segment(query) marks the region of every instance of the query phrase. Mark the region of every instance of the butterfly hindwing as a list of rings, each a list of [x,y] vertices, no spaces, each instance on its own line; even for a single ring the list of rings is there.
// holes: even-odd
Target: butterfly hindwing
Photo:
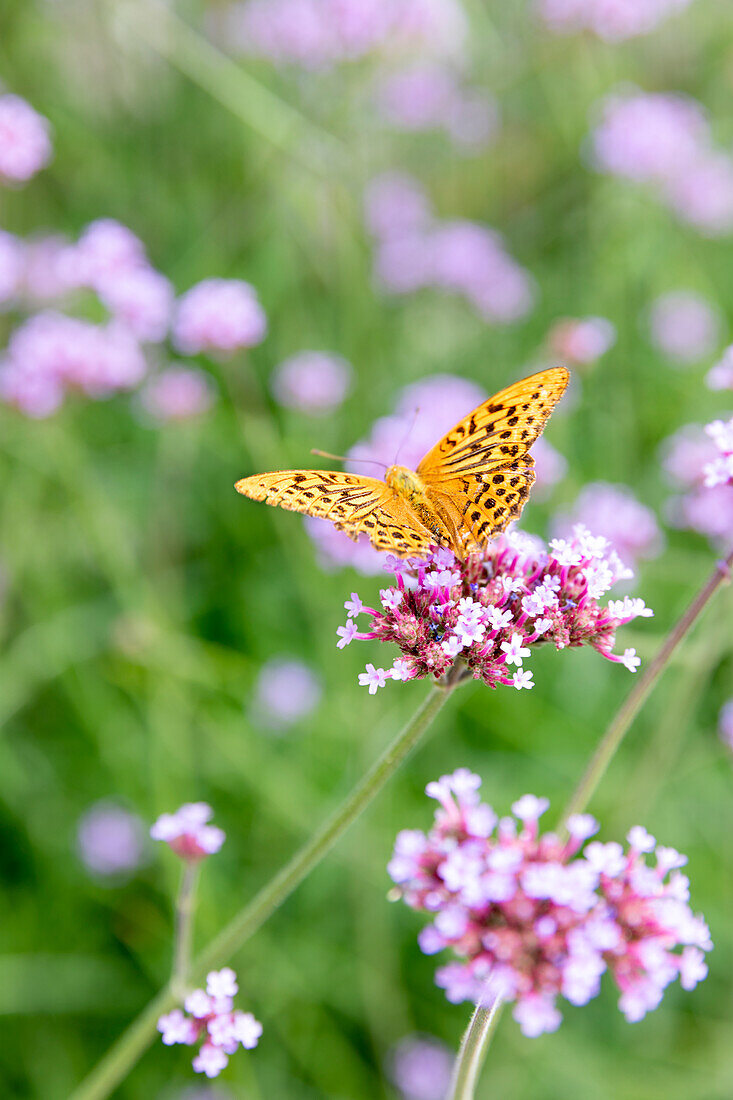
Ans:
[[[389,551],[399,556],[417,555],[427,552],[431,543],[431,536],[419,520],[389,486],[376,479],[338,471],[294,470],[262,474],[242,479],[235,486],[238,492],[255,500],[263,500],[271,505],[328,520],[353,538],[364,532],[377,549]]]
[[[570,376],[565,368],[555,366],[516,383],[490,398],[462,420],[442,438],[420,462],[416,471],[427,486],[451,482],[462,475],[480,473],[497,466],[509,465],[525,454],[541,433],[556,404],[564,392]]]
[[[520,515],[535,479],[534,462],[530,455],[522,455],[510,465],[461,475],[452,480],[441,480],[438,487],[429,489],[430,496],[443,514],[448,513],[456,533],[454,539],[460,551],[459,556],[482,549],[490,539],[504,531],[509,524]]]

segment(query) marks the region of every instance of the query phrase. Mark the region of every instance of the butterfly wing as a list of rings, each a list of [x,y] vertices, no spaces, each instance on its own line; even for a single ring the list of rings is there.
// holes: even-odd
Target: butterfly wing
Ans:
[[[459,543],[466,552],[479,548],[490,538],[504,530],[522,511],[535,477],[529,449],[542,432],[548,419],[567,386],[570,374],[563,366],[545,370],[512,385],[490,398],[462,420],[437,443],[418,465],[417,471],[430,496],[443,511],[449,510]]]
[[[338,471],[294,470],[255,475],[238,481],[235,486],[238,492],[255,500],[263,500],[272,505],[328,520],[353,539],[363,532],[377,549],[389,551],[400,557],[425,555],[434,539],[407,503],[385,483],[376,479]]]

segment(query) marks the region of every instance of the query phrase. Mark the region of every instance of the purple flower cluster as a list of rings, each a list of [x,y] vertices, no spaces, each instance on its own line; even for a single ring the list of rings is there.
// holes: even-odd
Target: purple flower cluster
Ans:
[[[716,457],[703,466],[704,487],[711,488],[722,486],[733,487],[733,416],[728,421],[716,420],[705,426],[705,434],[712,440],[717,452]]]
[[[593,158],[599,170],[631,180],[652,185],[661,199],[683,220],[705,235],[713,237],[726,234],[733,229],[733,157],[714,146],[707,118],[701,105],[689,98],[673,93],[633,94],[625,93],[611,96],[603,102],[600,119],[591,137]]]
[[[688,7],[692,0],[537,0],[537,8],[541,17],[553,32],[565,34],[588,31],[609,42],[617,42],[650,33],[657,25],[670,16]]]
[[[276,367],[271,377],[271,388],[276,399],[281,405],[299,410],[310,415],[323,415],[334,410],[342,403],[350,391],[353,380],[353,367],[343,357],[320,351],[303,351],[289,357]]]
[[[393,413],[376,421],[368,438],[357,443],[348,451],[346,468],[357,472],[369,471],[369,464],[389,465],[398,460],[413,468],[443,434],[487,397],[486,392],[472,382],[456,376],[439,374],[426,378],[407,386],[401,391]],[[305,522],[309,534],[318,547],[320,564],[328,570],[348,565],[367,575],[381,573],[385,556],[375,550],[364,535],[356,543],[323,519],[309,518]],[[537,478],[534,488],[534,497],[540,496],[565,475],[566,463],[564,458],[542,435],[533,446]]]
[[[373,53],[421,53],[455,56],[462,51],[466,34],[466,19],[459,0],[372,0],[366,5],[363,0],[249,0],[231,5],[215,32],[230,49],[265,58],[279,66],[292,65],[311,71],[326,70],[338,64],[354,61]]]
[[[95,875],[114,877],[131,872],[139,866],[144,857],[144,830],[142,821],[138,816],[113,801],[101,800],[89,808],[80,819],[77,828],[77,843],[79,855],[86,868]]]
[[[468,90],[454,70],[434,61],[421,61],[393,72],[378,74],[375,91],[377,107],[385,121],[396,129],[411,132],[442,130],[458,145],[469,149],[485,146],[495,135],[499,126],[499,109],[495,99],[486,92]]]
[[[499,234],[485,225],[465,220],[438,220],[433,217],[429,201],[417,182],[402,174],[389,173],[372,180],[365,197],[367,223],[375,238],[375,279],[387,293],[398,295],[409,294],[427,287],[462,296],[485,321],[497,323],[510,323],[526,315],[531,309],[534,298],[534,284],[527,271],[509,255]],[[399,207],[405,201],[408,217],[400,216]]]
[[[499,819],[490,805],[480,802],[480,778],[464,768],[427,785],[426,793],[440,803],[430,833],[408,829],[398,834],[388,871],[405,903],[433,916],[419,936],[420,948],[429,955],[451,947],[461,959],[437,969],[436,981],[451,1002],[492,1002],[497,996],[514,1002],[513,1014],[524,1034],[533,1037],[558,1028],[562,1018],[555,1000],[560,996],[578,1006],[598,995],[602,973],[609,971],[620,990],[619,1009],[633,1023],[658,1006],[665,988],[678,977],[684,989],[690,990],[708,974],[703,953],[712,947],[708,926],[689,907],[689,880],[679,870],[688,860],[674,849],[660,846],[641,826],[630,829],[626,852],[619,843],[586,842],[600,827],[589,814],[575,814],[567,821],[568,839],[539,831],[538,821],[549,805],[547,800],[526,794],[511,806],[514,816]]]
[[[579,523],[607,539],[614,547],[623,562],[633,568],[639,559],[649,559],[658,556],[663,546],[663,538],[654,512],[639,502],[627,486],[598,482],[585,485],[568,515],[559,515],[554,524],[554,533],[563,536],[568,534],[575,524]]]
[[[714,351],[720,337],[721,319],[719,310],[703,297],[690,291],[673,291],[660,296],[652,303],[649,315],[649,326],[652,343],[675,364],[685,365],[697,362]]]
[[[251,1013],[234,1010],[233,999],[238,991],[235,971],[227,967],[212,972],[207,975],[206,989],[195,989],[186,996],[184,1006],[187,1015],[179,1008],[159,1018],[157,1026],[165,1045],[183,1044],[192,1045],[204,1039],[192,1063],[195,1071],[203,1073],[209,1078],[216,1077],[226,1067],[230,1055],[234,1054],[240,1046],[245,1049],[255,1048],[262,1034],[262,1026]]]
[[[23,98],[12,94],[2,94],[0,98],[0,180],[9,183],[25,183],[49,162],[52,154],[49,125],[46,119],[32,108]]]
[[[203,371],[182,366],[169,366],[150,378],[140,392],[140,404],[145,413],[156,422],[185,420],[202,414],[209,409],[214,399],[212,383],[208,375]]]
[[[165,813],[160,816],[150,829],[150,834],[153,839],[165,842],[180,858],[193,863],[219,851],[225,839],[225,833],[218,827],[208,824],[213,814],[211,807],[204,802],[184,804],[173,814]]]
[[[709,470],[722,470],[721,461],[725,462],[725,452],[716,445],[715,438],[700,426],[690,425],[682,429],[666,441],[663,450],[663,464],[672,483],[685,491],[669,501],[668,511],[670,520],[675,526],[696,531],[712,541],[714,545],[726,548],[733,539],[733,486],[729,483],[707,484]],[[724,434],[720,434],[720,442],[725,443]]]
[[[262,342],[267,332],[267,320],[254,288],[242,279],[206,279],[193,287],[182,296],[178,304],[173,325],[173,340],[179,350],[186,354],[209,352],[230,354],[239,349],[255,346]]]
[[[254,708],[256,719],[275,731],[289,726],[313,711],[319,703],[322,693],[321,683],[308,665],[298,660],[279,657],[266,662],[260,671],[255,688]]]
[[[533,673],[523,665],[533,646],[550,643],[558,649],[590,645],[609,660],[622,663],[633,673],[641,663],[634,648],[626,649],[621,656],[612,653],[617,629],[637,617],[652,615],[641,599],[623,598],[602,606],[598,601],[617,581],[633,577],[604,537],[594,536],[577,524],[570,539],[552,539],[547,550],[539,539],[514,530],[491,542],[486,551],[459,562],[449,550],[437,548],[427,560],[391,560],[388,567],[395,572],[397,585],[380,591],[381,608],[366,607],[355,592],[345,605],[348,615],[346,625],[337,629],[339,649],[356,639],[396,643],[401,655],[388,670],[368,664],[358,681],[373,694],[388,681],[432,677],[438,681],[460,662],[465,676],[473,676],[493,688],[500,684],[521,690],[533,688]],[[362,612],[372,617],[368,630],[359,631],[355,620]]]
[[[412,1034],[402,1039],[390,1053],[387,1069],[390,1078],[404,1100],[444,1100],[449,1087],[453,1063],[453,1054],[445,1044],[430,1035]]]
[[[719,716],[718,723],[719,734],[722,741],[731,749],[733,749],[733,697],[722,706]]]

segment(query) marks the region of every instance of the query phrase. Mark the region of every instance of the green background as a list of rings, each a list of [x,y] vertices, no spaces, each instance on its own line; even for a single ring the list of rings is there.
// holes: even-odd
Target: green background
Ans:
[[[545,535],[550,514],[595,478],[625,483],[661,516],[669,491],[657,458],[660,442],[684,423],[718,416],[728,406],[702,384],[707,366],[676,372],[648,344],[641,316],[655,295],[679,287],[701,291],[733,321],[731,242],[705,239],[678,223],[643,189],[594,174],[580,156],[595,102],[620,82],[693,94],[710,110],[717,142],[733,142],[733,20],[729,5],[701,0],[649,37],[613,47],[583,36],[554,38],[521,3],[469,2],[476,81],[498,94],[504,118],[500,139],[478,156],[461,156],[441,137],[388,135],[363,107],[364,63],[303,80],[210,53],[201,35],[161,38],[151,17],[124,21],[124,5],[6,0],[0,19],[0,72],[9,89],[27,97],[53,123],[55,160],[23,189],[0,192],[0,225],[23,236],[44,228],[75,235],[94,217],[113,216],[133,228],[179,292],[207,276],[239,277],[255,284],[269,317],[270,335],[251,355],[223,366],[202,358],[220,390],[215,408],[197,422],[144,428],[124,395],[103,403],[70,400],[55,417],[38,423],[0,407],[0,520],[7,589],[0,612],[0,938],[0,1095],[58,1100],[66,1095],[167,977],[177,860],[160,846],[129,882],[111,886],[91,879],[74,852],[77,821],[96,799],[114,796],[148,821],[188,800],[209,800],[228,842],[203,868],[196,938],[203,945],[314,829],[424,698],[426,684],[391,684],[373,699],[355,681],[366,660],[388,663],[375,642],[335,650],[335,631],[352,588],[373,600],[380,579],[322,573],[300,520],[238,499],[231,484],[247,472],[302,464],[313,446],[342,452],[392,408],[400,386],[434,372],[454,372],[496,390],[536,360],[549,325],[560,316],[604,315],[618,327],[618,344],[579,382],[576,405],[553,419],[547,438],[568,458],[569,472],[548,502],[529,505],[522,525]],[[447,1004],[414,940],[423,918],[387,901],[386,861],[397,829],[429,825],[425,782],[462,764],[482,773],[487,798],[502,812],[525,791],[548,795],[558,811],[632,678],[591,652],[540,652],[532,661],[537,686],[531,693],[464,687],[441,715],[431,736],[322,866],[235,958],[243,1002],[265,1025],[259,1049],[233,1057],[215,1094],[293,1100],[395,1097],[382,1069],[391,1044],[417,1028],[457,1044],[468,1009]],[[558,1034],[525,1040],[508,1013],[501,1023],[478,1096],[541,1100],[722,1100],[733,1093],[731,884],[733,811],[731,759],[715,734],[718,710],[731,691],[731,590],[727,590],[698,625],[639,719],[592,805],[605,839],[620,838],[636,821],[689,855],[693,908],[706,914],[715,943],[709,979],[691,995],[672,986],[659,1009],[636,1026],[622,1020],[611,984],[585,1009],[568,1008]],[[411,170],[426,183],[440,215],[482,220],[504,233],[509,250],[538,280],[538,305],[525,321],[505,328],[483,325],[464,304],[431,292],[392,302],[375,294],[359,203],[365,179],[391,166]],[[712,566],[716,555],[700,537],[670,531],[665,554],[642,570],[634,588],[657,612],[622,631],[646,661]],[[318,421],[272,404],[267,376],[284,355],[308,347],[333,349],[355,364],[358,382],[339,414]],[[307,659],[323,682],[323,699],[315,713],[279,738],[253,722],[248,702],[262,661],[280,653]],[[118,1092],[124,1098],[172,1097],[194,1081],[188,1050],[154,1044]],[[180,10],[198,28],[203,11],[192,5]]]

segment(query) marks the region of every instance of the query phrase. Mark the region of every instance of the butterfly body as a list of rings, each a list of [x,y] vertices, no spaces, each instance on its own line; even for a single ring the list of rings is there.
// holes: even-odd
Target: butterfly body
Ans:
[[[384,481],[341,471],[291,470],[251,476],[236,483],[237,491],[255,500],[326,519],[355,540],[364,533],[378,550],[388,550],[400,557],[420,556],[436,545],[450,547],[460,559],[481,548],[521,513],[535,478],[530,450],[570,380],[567,370],[555,366],[516,383],[486,401],[456,425],[423,458],[415,471],[400,465],[389,466]]]

